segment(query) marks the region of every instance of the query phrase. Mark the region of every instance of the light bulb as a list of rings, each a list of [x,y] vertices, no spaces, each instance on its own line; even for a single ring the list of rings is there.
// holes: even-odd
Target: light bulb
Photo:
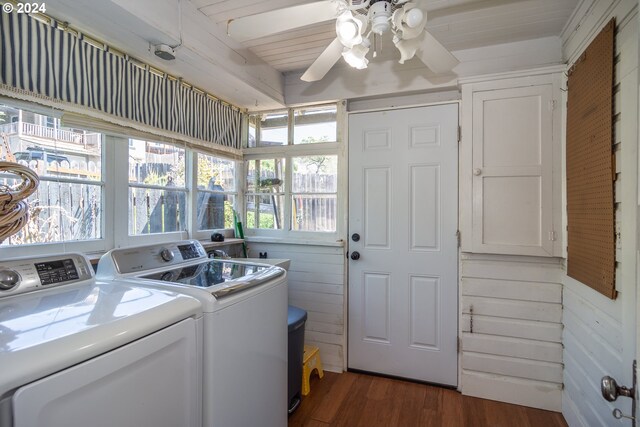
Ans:
[[[417,8],[411,8],[406,14],[404,19],[407,25],[411,28],[415,28],[420,25],[423,20],[424,15],[421,9]]]
[[[352,40],[358,35],[359,31],[357,24],[353,21],[345,21],[340,22],[339,27],[339,33],[340,37],[346,41]]]

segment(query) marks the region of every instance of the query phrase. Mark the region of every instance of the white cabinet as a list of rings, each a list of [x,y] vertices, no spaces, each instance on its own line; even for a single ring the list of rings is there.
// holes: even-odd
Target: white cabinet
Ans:
[[[469,83],[462,85],[463,116],[460,166],[462,250],[466,252],[558,257],[561,253],[559,170],[560,163],[560,75],[540,75],[536,76]]]

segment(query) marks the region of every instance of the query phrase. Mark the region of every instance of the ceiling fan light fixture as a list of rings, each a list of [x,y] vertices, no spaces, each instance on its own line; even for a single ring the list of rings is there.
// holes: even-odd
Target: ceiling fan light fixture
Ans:
[[[391,25],[390,21],[392,13],[392,7],[390,2],[384,1],[378,1],[370,6],[369,11],[369,16],[371,23],[371,27],[373,32],[379,35],[381,35],[390,29]]]
[[[346,62],[352,67],[358,69],[363,69],[367,68],[369,60],[365,57],[369,51],[370,43],[368,39],[364,39],[361,43],[356,45],[351,48],[345,48],[342,55]]]
[[[408,60],[412,59],[415,55],[418,48],[418,42],[416,39],[406,40],[401,39],[397,37],[393,37],[393,42],[396,48],[397,48],[401,55],[399,62],[400,64],[404,64]]]
[[[354,16],[351,11],[345,11],[336,19],[336,33],[339,40],[345,47],[350,48],[362,42],[362,34],[366,21],[359,16]]]
[[[405,23],[406,22],[407,26],[411,28],[415,28],[419,26],[422,22],[424,17],[422,10],[416,7],[408,10],[404,18]]]

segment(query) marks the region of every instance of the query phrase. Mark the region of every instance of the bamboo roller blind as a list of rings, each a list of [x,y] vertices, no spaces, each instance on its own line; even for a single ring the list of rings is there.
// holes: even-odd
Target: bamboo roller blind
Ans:
[[[613,104],[615,21],[611,20],[593,41],[569,71],[568,87],[567,140],[566,160],[567,182],[568,247],[568,275],[610,298],[615,299],[615,230],[614,189],[615,171],[613,151]]]

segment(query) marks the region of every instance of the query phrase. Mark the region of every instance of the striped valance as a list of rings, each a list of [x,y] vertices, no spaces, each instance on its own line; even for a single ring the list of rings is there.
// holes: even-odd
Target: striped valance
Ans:
[[[120,56],[82,40],[82,35],[78,36],[54,27],[27,15],[14,13],[1,13],[0,18],[0,84],[3,88],[86,108],[135,123],[232,149],[240,149],[241,139],[241,111],[184,85],[179,81],[149,71]]]

